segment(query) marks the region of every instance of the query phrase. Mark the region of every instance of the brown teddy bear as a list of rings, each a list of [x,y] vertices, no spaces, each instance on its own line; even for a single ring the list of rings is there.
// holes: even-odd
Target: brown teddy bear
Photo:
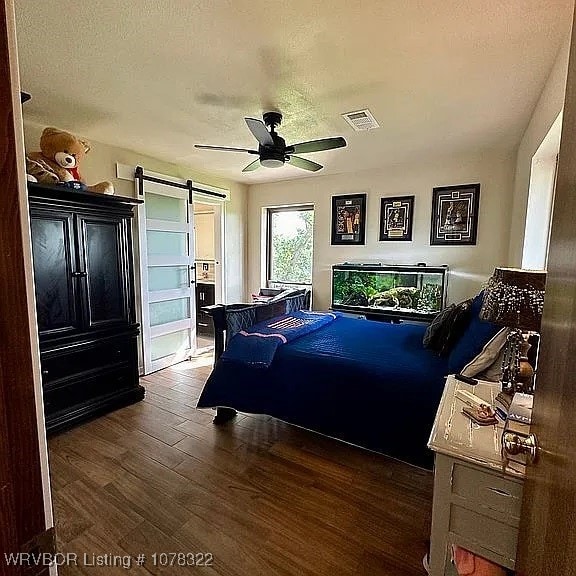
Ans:
[[[51,127],[46,127],[42,133],[40,141],[41,152],[32,152],[27,155],[27,173],[35,177],[39,182],[51,184],[62,182],[81,182],[85,190],[107,194],[114,194],[113,185],[107,181],[88,186],[83,179],[79,169],[83,159],[90,149],[90,145],[86,141],[82,140],[67,132]]]

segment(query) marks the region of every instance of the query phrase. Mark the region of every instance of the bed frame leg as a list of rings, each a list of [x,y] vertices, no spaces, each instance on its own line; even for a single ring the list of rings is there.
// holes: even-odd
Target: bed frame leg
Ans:
[[[218,407],[216,415],[213,420],[213,424],[218,425],[224,424],[233,419],[237,415],[237,411],[233,409],[229,408],[222,407]]]

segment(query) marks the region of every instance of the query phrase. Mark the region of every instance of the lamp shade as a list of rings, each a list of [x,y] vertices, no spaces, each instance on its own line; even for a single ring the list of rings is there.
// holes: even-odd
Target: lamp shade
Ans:
[[[535,332],[539,331],[543,309],[546,278],[546,272],[508,268],[496,268],[484,291],[483,303],[479,314],[480,318],[502,326]]]

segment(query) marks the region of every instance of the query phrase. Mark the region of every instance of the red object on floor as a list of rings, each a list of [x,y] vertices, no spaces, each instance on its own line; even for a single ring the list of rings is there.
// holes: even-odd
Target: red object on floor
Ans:
[[[464,549],[457,546],[453,546],[452,553],[454,562],[459,576],[506,576],[506,572],[504,568],[495,564]]]

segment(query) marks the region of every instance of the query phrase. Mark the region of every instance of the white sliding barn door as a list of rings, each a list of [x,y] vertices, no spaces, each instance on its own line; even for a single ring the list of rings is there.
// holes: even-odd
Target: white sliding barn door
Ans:
[[[144,203],[139,206],[139,225],[143,348],[145,375],[186,359],[196,350],[196,317],[193,208],[189,201],[189,190],[153,182],[143,181]]]

